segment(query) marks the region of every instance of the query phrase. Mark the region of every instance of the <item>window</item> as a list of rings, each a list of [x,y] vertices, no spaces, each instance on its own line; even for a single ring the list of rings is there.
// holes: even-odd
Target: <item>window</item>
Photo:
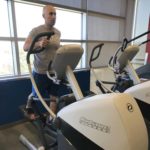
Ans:
[[[20,41],[21,42],[18,42],[19,49],[19,53],[20,67],[21,74],[28,74],[29,70],[28,72],[28,68],[26,60],[26,54],[28,53],[24,52],[23,47],[24,42]],[[30,59],[32,64],[33,60],[33,55],[29,56],[32,57]]]
[[[37,26],[41,24],[44,24],[44,21],[42,17],[42,8],[44,7],[40,6],[31,4],[33,5],[30,5],[28,4],[15,2],[15,9],[16,19],[17,31],[18,37],[24,37],[24,38],[28,36],[29,30],[30,32],[32,28]]]
[[[11,42],[4,41],[0,41],[0,61],[1,59],[0,66],[0,76],[11,75],[13,75],[13,68],[14,70],[13,66],[13,62],[11,48]]]
[[[1,22],[0,33],[0,37],[6,37],[10,36],[9,19],[8,21],[8,13],[7,9],[8,11],[7,5],[7,1],[3,0],[1,0],[0,3],[0,10],[1,8],[0,12],[1,10],[0,17]]]
[[[15,6],[16,22],[17,32],[18,38],[23,38],[25,39],[28,35],[32,28],[44,23],[44,21],[42,17],[42,10],[43,6],[41,5],[37,5],[22,3],[15,2]],[[22,41],[18,40],[19,57],[20,65],[20,71],[22,75],[28,73],[28,67],[26,61],[26,55],[27,53],[23,51],[24,40]],[[33,60],[33,56],[32,59],[30,60]],[[33,20],[34,17],[34,22]],[[29,11],[26,11],[27,10]],[[35,12],[37,13],[34,13]]]
[[[62,10],[58,9],[57,12],[56,28],[58,28],[61,32],[61,38],[64,39],[68,39],[81,40],[81,13],[74,12],[70,11]]]
[[[0,61],[1,59],[0,68],[0,77],[3,76],[13,75],[13,69],[14,71],[13,65],[13,61],[12,57],[13,57],[11,49],[11,42],[9,41],[10,37],[10,32],[9,23],[8,14],[7,1],[2,0],[1,2],[0,0],[0,6],[1,10],[0,17],[1,22],[0,35]]]
[[[23,75],[28,73],[28,70],[26,62],[26,52],[23,51],[23,46],[25,39],[28,35],[32,28],[44,23],[44,20],[42,16],[42,10],[44,5],[40,4],[27,2],[23,1],[19,1],[11,0],[12,1],[1,0],[0,3],[1,10],[0,17],[1,22],[0,35],[0,57],[1,61],[0,68],[0,77],[13,76]],[[57,8],[57,18],[55,27],[59,29],[61,32],[61,38],[62,42],[72,43],[77,43],[81,44],[82,42],[82,16],[83,14],[81,12],[73,11],[65,9]],[[78,66],[78,69],[81,65],[81,61]]]
[[[136,10],[135,15],[134,28],[133,26],[134,30],[133,36],[135,37],[138,36],[143,33],[147,31],[148,29],[149,23],[150,11],[149,7],[150,5],[150,1],[148,0],[139,0],[141,1],[136,1]],[[145,52],[146,52],[146,44],[148,43],[146,43],[140,46],[140,50],[134,59],[134,63],[139,64],[137,65],[142,65],[147,62],[146,61],[147,56]],[[147,35],[146,35],[142,37],[137,39],[137,40],[133,42],[137,44],[143,43],[142,42],[147,40]]]

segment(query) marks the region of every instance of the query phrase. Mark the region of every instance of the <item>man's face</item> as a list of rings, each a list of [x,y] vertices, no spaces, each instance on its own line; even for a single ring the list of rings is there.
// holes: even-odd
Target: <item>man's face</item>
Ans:
[[[46,25],[51,27],[54,26],[54,25],[56,21],[56,12],[55,8],[51,7],[46,7],[44,12],[43,16],[45,20],[45,23]]]

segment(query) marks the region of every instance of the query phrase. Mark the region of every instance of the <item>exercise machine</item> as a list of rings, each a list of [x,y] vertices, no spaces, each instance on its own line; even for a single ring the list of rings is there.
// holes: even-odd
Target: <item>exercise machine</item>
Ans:
[[[129,45],[128,47],[128,44],[137,39],[149,33],[150,33],[150,31],[148,31],[130,40],[124,39],[122,44],[121,47],[118,48],[114,55],[115,56],[112,56],[109,62],[109,67],[114,73],[116,80],[115,82],[103,81],[96,80],[98,86],[102,92],[103,93],[119,92],[123,92],[131,94],[136,100],[140,108],[145,119],[148,119],[150,122],[150,81],[147,79],[140,79],[139,74],[137,74],[137,72],[134,68],[131,62],[132,60],[136,55],[139,52],[140,48],[141,45],[144,44],[150,40],[145,41],[138,45]],[[93,66],[91,65],[92,61],[93,61],[99,57],[101,49],[104,44],[100,44],[94,47],[93,50],[91,54],[90,62],[90,66]],[[106,88],[106,85],[104,84],[111,84],[112,86],[112,88],[110,89]],[[98,50],[97,55],[94,60],[93,57],[94,53],[97,49]],[[143,78],[148,72],[143,72],[142,76],[141,77]],[[96,79],[98,79],[97,76]]]
[[[77,101],[63,108],[55,115],[50,109],[46,107],[47,111],[53,118],[53,122],[57,129],[57,148],[60,150],[84,150],[82,149],[91,150],[91,149],[98,150],[148,150],[148,139],[147,130],[142,115],[138,106],[136,102],[133,97],[126,93],[113,93],[84,97],[79,85],[74,75],[73,70],[82,56],[83,50],[80,45],[70,44],[72,45],[64,45],[58,49],[54,60],[51,64],[51,68],[50,77],[54,79],[54,81],[60,81],[66,77],[75,97],[76,100]],[[32,72],[30,68],[30,63],[28,63],[30,74],[31,80],[36,89],[36,85],[34,85],[34,80],[32,76]],[[38,96],[42,104],[45,106],[44,101],[40,95],[37,89]]]
[[[114,70],[117,76],[118,75],[116,84],[113,88],[114,91],[118,91],[128,93],[132,95],[136,100],[140,108],[145,119],[148,119],[150,122],[150,93],[149,95],[150,89],[150,81],[146,79],[142,80],[140,78],[136,71],[132,65],[131,61],[139,51],[140,49],[140,45],[141,45],[149,41],[149,40],[143,42],[139,45],[133,45],[127,46],[128,44],[137,39],[149,33],[150,33],[150,31],[148,31],[128,41],[127,39],[124,39],[122,46],[118,50],[114,56],[112,60],[112,64],[111,66]],[[120,56],[118,56],[118,53],[121,52]],[[144,74],[143,72],[143,78],[145,73]],[[119,82],[120,79],[120,84]]]

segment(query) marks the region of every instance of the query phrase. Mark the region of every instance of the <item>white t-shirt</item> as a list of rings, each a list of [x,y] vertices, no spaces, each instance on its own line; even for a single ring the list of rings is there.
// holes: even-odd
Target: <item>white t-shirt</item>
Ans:
[[[50,31],[45,25],[41,25],[33,29],[32,30],[29,34],[29,36],[33,39],[37,34],[45,32],[52,32],[53,30],[54,34],[50,39],[50,44],[46,47],[44,51],[40,52],[41,53],[34,54],[34,60],[33,65],[34,63],[34,71],[40,74],[46,74],[47,68],[48,70],[48,66],[50,62],[51,61],[52,61],[55,55],[57,50],[60,46],[60,38],[61,34],[60,31],[53,27]],[[46,38],[45,36],[44,38]]]

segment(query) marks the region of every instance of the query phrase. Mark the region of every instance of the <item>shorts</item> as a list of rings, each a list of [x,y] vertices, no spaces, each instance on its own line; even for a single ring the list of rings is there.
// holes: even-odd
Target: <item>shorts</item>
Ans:
[[[53,82],[53,81],[48,78],[46,74],[39,74],[34,71],[32,73],[36,84],[39,91],[42,97],[47,99],[48,98],[49,100],[50,96],[50,95],[55,96],[56,96],[57,98],[58,94],[59,85],[58,85],[54,83]],[[34,88],[32,84],[32,94],[34,97],[38,97]]]

